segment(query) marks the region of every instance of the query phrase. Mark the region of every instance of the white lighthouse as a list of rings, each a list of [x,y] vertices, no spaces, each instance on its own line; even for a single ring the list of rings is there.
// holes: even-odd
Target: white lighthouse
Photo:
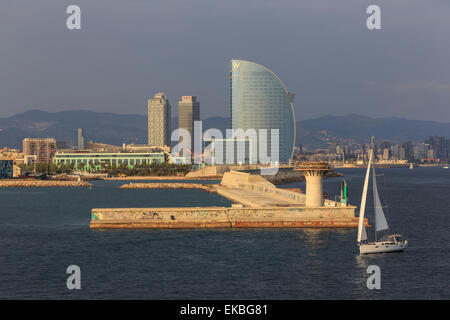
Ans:
[[[302,162],[299,167],[294,170],[299,171],[305,176],[306,182],[306,207],[321,207],[324,205],[322,180],[324,175],[334,170],[327,163],[323,162]]]

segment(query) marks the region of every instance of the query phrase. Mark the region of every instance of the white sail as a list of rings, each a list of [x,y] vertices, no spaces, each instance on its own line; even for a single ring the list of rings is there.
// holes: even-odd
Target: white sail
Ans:
[[[375,169],[375,165],[373,168],[373,194],[374,200],[375,222],[375,231],[379,231],[388,229],[389,227],[386,220],[382,207],[377,188]]]
[[[359,216],[358,233],[357,240],[359,244],[362,240],[367,240],[367,236],[364,224],[364,215],[365,211],[367,194],[368,186],[370,175],[370,169],[372,161],[373,149],[369,157],[369,161],[365,177],[365,179],[361,201]]]
[[[361,241],[366,240],[367,240],[367,234],[366,229],[364,225],[364,224],[363,222],[362,229]]]

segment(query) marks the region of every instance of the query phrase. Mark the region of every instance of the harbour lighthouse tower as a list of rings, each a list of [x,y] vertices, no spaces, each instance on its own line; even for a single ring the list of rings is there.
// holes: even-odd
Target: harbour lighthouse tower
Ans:
[[[306,182],[306,207],[321,207],[324,205],[322,180],[324,175],[334,170],[326,163],[324,162],[304,162],[294,170],[301,172],[305,176]]]

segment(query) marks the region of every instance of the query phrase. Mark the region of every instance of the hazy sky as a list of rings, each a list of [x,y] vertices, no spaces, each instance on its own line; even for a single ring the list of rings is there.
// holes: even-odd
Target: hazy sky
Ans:
[[[74,109],[87,109],[104,112],[146,114],[147,98],[160,91],[167,94],[173,106],[173,116],[181,95],[196,95],[201,102],[201,118],[229,115],[228,67],[230,59],[237,58],[255,61],[268,67],[280,77],[290,91],[296,93],[295,107],[297,120],[330,114],[341,115],[353,113],[379,117],[392,116],[450,122],[450,0],[338,0],[112,0],[67,1],[62,0],[0,0],[0,118],[31,109],[58,111]],[[82,29],[71,31],[66,28],[66,7],[72,4],[80,5],[82,14]],[[382,30],[368,30],[366,26],[368,4],[380,5]]]

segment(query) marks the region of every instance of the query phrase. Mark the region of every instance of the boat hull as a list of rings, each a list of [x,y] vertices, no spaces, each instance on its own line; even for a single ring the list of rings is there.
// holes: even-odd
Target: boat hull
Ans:
[[[359,247],[360,251],[360,254],[368,254],[381,253],[398,252],[402,251],[406,249],[408,242],[406,241],[402,241],[404,242],[389,243],[377,242],[365,244],[361,244]]]

